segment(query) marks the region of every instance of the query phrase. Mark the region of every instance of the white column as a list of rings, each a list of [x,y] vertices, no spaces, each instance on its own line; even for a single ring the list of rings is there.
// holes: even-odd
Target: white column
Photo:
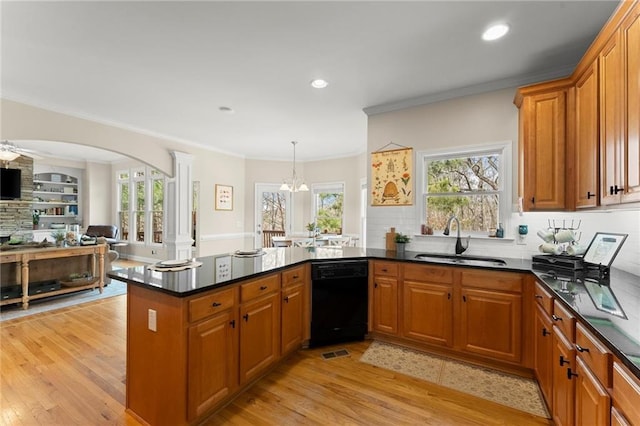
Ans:
[[[170,259],[190,259],[192,256],[192,245],[193,241],[191,237],[192,219],[192,207],[193,203],[192,190],[192,170],[193,156],[182,152],[172,151],[171,154],[174,159],[174,178],[167,180],[166,197],[166,224],[165,241],[167,249],[167,254]]]

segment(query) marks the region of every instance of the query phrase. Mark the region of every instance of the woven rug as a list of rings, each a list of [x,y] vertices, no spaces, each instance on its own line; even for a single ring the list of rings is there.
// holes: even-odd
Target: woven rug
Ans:
[[[20,318],[39,313],[51,311],[79,304],[111,297],[126,294],[127,286],[125,283],[118,281],[112,279],[111,283],[104,287],[101,294],[97,289],[93,290],[89,289],[71,293],[30,301],[28,309],[24,310],[20,305],[5,305],[0,308],[0,322],[13,319]]]
[[[550,418],[540,392],[538,385],[534,380],[508,374],[494,370],[431,355],[409,349],[374,341],[361,357],[360,361],[379,367],[424,380],[500,404],[536,415],[541,417]]]

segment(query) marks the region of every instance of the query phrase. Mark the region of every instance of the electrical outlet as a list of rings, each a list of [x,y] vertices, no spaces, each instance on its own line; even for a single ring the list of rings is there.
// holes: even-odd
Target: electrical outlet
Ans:
[[[156,332],[157,332],[157,313],[154,309],[149,309],[148,312],[148,326],[149,330]]]

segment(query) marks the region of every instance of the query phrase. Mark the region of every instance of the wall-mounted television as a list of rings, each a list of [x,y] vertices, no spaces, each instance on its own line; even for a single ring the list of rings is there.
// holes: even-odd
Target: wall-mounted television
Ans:
[[[0,199],[5,200],[12,200],[21,199],[21,169],[12,169],[0,167]]]

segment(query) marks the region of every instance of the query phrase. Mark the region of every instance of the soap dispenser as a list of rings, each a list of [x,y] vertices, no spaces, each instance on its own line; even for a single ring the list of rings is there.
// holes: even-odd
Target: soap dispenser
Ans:
[[[504,229],[502,225],[502,223],[499,223],[498,227],[496,230],[496,237],[499,238],[503,238],[504,236]]]

